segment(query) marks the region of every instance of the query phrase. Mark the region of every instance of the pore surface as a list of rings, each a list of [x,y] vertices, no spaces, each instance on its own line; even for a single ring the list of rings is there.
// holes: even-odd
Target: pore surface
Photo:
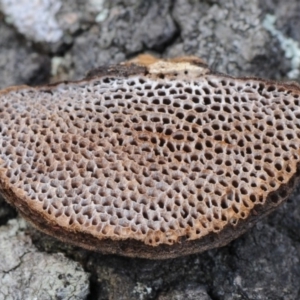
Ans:
[[[236,225],[241,220],[247,218],[255,205],[263,205],[270,194],[289,181],[295,173],[299,161],[300,127],[300,95],[280,85],[249,79],[236,79],[226,76],[209,74],[195,78],[184,76],[162,77],[150,75],[131,76],[127,78],[105,77],[78,82],[38,88],[20,88],[0,94],[0,174],[2,185],[40,214],[45,220],[56,223],[67,230],[85,232],[100,239],[109,238],[114,240],[133,239],[141,241],[148,245],[172,244],[184,237],[190,240],[199,239],[213,232],[219,233],[228,224]],[[287,196],[284,192],[271,199],[275,203]]]

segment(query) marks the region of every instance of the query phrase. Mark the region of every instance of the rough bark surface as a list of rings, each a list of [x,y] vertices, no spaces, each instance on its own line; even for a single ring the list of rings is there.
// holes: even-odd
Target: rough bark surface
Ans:
[[[165,1],[117,0],[62,1],[56,0],[34,1],[25,0],[19,1],[0,0],[0,88],[18,84],[35,84],[59,80],[82,78],[90,69],[103,65],[118,63],[141,53],[150,52],[159,56],[197,55],[204,59],[216,70],[236,76],[252,75],[279,80],[291,79],[299,82],[300,50],[299,20],[300,4],[298,0],[256,0],[252,1],[240,0],[217,1],[169,0]],[[0,299],[25,299],[16,294],[15,298],[7,296],[20,290],[24,293],[33,291],[29,297],[43,299],[34,288],[42,285],[48,276],[58,280],[49,284],[48,290],[43,286],[48,299],[57,298],[52,286],[60,286],[62,291],[74,291],[73,298],[68,294],[60,294],[59,299],[268,299],[300,299],[300,236],[299,232],[300,220],[299,191],[296,191],[286,203],[244,235],[227,246],[200,254],[164,261],[152,261],[100,255],[61,243],[37,231],[29,226],[24,236],[24,227],[15,225],[15,212],[0,199],[0,234],[3,240],[14,242],[12,248],[17,255],[9,259],[12,266],[9,273],[4,270],[1,283]],[[22,30],[21,20],[27,20],[25,16],[13,12],[13,4],[17,12],[23,4],[23,10],[34,9],[41,14],[50,7],[46,15],[56,21],[53,27],[40,27],[46,25],[38,18],[31,24],[26,23],[26,31]],[[72,288],[64,290],[66,271],[71,264],[81,275],[81,281],[75,281],[77,272],[72,273],[73,279],[68,281]],[[34,274],[44,271],[43,276],[34,276],[28,281],[24,276],[24,266],[27,273]],[[1,244],[1,257],[12,251]],[[63,34],[53,40],[53,28]],[[51,275],[50,264],[57,267],[56,276]],[[25,260],[30,257],[30,263]]]

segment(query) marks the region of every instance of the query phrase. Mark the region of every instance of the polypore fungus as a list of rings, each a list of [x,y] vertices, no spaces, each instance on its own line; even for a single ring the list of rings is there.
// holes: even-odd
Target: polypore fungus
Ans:
[[[41,230],[60,239],[88,249],[134,257],[157,258],[168,258],[202,251],[224,245],[241,234],[251,225],[279,205],[288,195],[299,175],[300,147],[300,89],[296,84],[279,83],[253,78],[236,78],[212,72],[201,60],[193,57],[169,60],[158,60],[148,56],[142,56],[134,60],[108,68],[101,68],[90,73],[86,79],[76,82],[62,83],[34,88],[25,86],[10,88],[0,92],[0,188],[7,201],[15,206],[23,216]]]

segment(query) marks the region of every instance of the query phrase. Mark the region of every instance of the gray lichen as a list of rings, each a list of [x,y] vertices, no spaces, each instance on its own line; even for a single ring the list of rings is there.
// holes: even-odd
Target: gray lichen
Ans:
[[[0,299],[13,300],[20,299],[85,299],[89,292],[89,276],[78,263],[68,259],[61,253],[49,254],[38,251],[32,243],[30,237],[26,233],[26,224],[24,220],[20,219],[13,219],[5,226],[0,227]]]
[[[267,14],[264,20],[263,21],[263,25],[274,37],[278,39],[280,45],[284,52],[287,59],[291,60],[291,69],[288,73],[287,76],[291,79],[295,79],[299,77],[300,73],[300,50],[299,43],[293,39],[286,36],[279,30],[275,27],[276,17],[273,15]]]
[[[56,42],[60,40],[63,34],[63,32],[58,23],[55,16],[62,6],[61,1],[57,0],[45,0],[41,1],[37,0],[0,0],[0,7],[6,16],[7,22],[13,24],[17,28],[19,32],[25,35],[30,39],[37,42]]]

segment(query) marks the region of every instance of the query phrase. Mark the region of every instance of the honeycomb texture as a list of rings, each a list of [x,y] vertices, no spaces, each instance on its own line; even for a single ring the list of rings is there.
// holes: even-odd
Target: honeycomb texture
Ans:
[[[263,206],[268,196],[276,204],[288,196],[284,189],[280,194],[272,193],[289,182],[295,173],[299,161],[300,127],[300,89],[294,85],[283,85],[256,79],[238,79],[219,74],[215,74],[204,68],[188,62],[180,68],[174,63],[174,71],[160,65],[157,72],[149,68],[146,73],[127,76],[100,76],[81,81],[36,88],[22,87],[0,92],[0,185],[18,198],[17,205],[21,212],[24,201],[34,213],[68,231],[87,233],[99,239],[123,240],[134,239],[151,246],[176,243],[183,237],[188,240],[200,239],[212,233],[221,233],[227,224],[235,226],[250,215],[255,206]]]

